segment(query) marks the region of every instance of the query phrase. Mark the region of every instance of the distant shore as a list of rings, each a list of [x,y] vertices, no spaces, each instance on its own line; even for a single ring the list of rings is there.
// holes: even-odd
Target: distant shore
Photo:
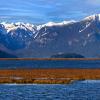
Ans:
[[[39,84],[68,84],[72,83],[76,81],[85,80],[100,80],[100,69],[6,69],[8,70],[4,69],[2,70],[0,70],[0,84],[6,83],[10,83],[25,84],[36,84],[34,83]]]
[[[90,60],[91,61],[100,60],[100,58],[0,58],[1,62],[3,60],[8,60],[6,61],[13,60],[18,60],[16,61],[20,60],[18,61],[22,60],[26,61],[24,60],[34,60],[32,61],[36,60],[41,61],[45,60],[50,61],[51,60],[55,61],[56,60],[57,61],[62,60],[60,61],[66,60],[66,61],[70,60],[75,61],[79,60],[80,61],[81,60],[86,61]]]

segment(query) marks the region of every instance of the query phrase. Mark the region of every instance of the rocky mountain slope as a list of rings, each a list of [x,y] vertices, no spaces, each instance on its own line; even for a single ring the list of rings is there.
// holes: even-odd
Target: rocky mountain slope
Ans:
[[[10,51],[14,54],[19,57],[49,57],[55,54],[62,53],[75,53],[80,54],[86,57],[99,57],[100,55],[100,14],[95,14],[97,15],[94,15],[87,17],[80,21],[64,21],[60,23],[56,23],[50,22],[46,24],[40,25],[35,25],[27,23],[26,24],[24,23],[1,23],[0,26],[0,44],[2,44],[6,49]]]

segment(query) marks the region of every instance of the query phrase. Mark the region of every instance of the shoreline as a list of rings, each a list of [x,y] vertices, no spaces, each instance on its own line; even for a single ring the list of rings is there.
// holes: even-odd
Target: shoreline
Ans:
[[[60,61],[66,60],[64,61],[74,60],[72,61],[77,60],[75,61],[79,60],[84,61],[90,61],[88,60],[92,61],[96,60],[94,61],[99,60],[100,60],[100,58],[0,58],[1,62],[3,60],[9,60],[7,61],[12,60],[20,60],[18,61],[22,60],[26,61],[24,60],[31,60],[35,61],[36,60],[41,61],[48,60],[46,61],[51,61],[54,60],[52,61],[58,60],[56,61],[62,60]]]

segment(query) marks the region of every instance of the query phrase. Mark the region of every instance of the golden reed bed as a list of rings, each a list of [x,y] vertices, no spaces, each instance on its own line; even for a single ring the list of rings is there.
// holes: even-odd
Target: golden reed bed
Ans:
[[[93,80],[91,79],[95,80],[99,80],[100,78],[100,69],[20,69],[12,70],[8,69],[10,70],[0,70],[0,83],[22,83],[20,84],[25,83],[23,84],[32,83],[47,84],[67,84],[77,80],[84,80],[88,79]]]

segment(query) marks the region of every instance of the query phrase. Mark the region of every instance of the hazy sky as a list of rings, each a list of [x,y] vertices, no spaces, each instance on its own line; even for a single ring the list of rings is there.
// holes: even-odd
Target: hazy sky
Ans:
[[[88,4],[95,6],[100,6],[100,0],[86,0]]]
[[[20,21],[36,23],[44,23],[50,21],[55,21],[59,22],[65,20],[69,20],[73,19],[75,20],[79,20],[85,17],[93,14],[100,13],[100,0],[0,0],[0,21],[8,21],[12,22],[13,21]]]

